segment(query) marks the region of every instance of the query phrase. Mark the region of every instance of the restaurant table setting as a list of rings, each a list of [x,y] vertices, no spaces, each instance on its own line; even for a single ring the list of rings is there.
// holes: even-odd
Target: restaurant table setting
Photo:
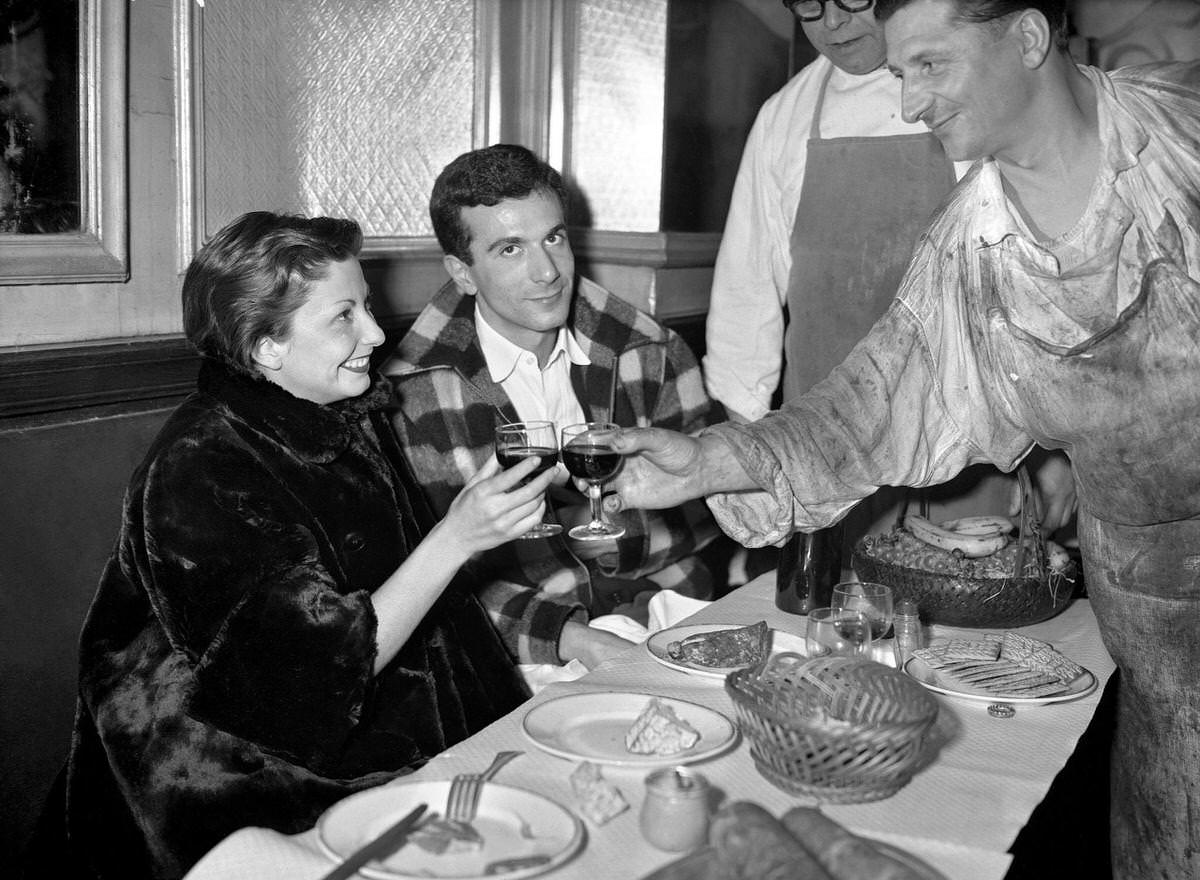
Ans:
[[[410,877],[466,877],[643,878],[677,861],[702,838],[697,822],[787,818],[788,822],[833,821],[934,880],[1002,879],[1011,861],[1007,851],[1083,734],[1113,668],[1088,600],[1079,598],[1049,620],[1020,628],[1016,648],[1031,646],[1064,659],[1079,674],[1054,694],[1022,697],[961,681],[957,665],[935,670],[929,663],[958,663],[958,652],[1003,651],[1005,631],[927,626],[928,663],[915,654],[900,663],[888,638],[870,649],[881,665],[857,658],[815,657],[807,664],[806,618],[775,607],[775,573],[764,574],[711,604],[667,596],[651,609],[650,626],[614,624],[631,642],[629,650],[584,675],[544,676],[528,703],[442,753],[413,774],[346,798],[328,809],[313,829],[291,836],[261,828],[240,829],[216,846],[187,874],[187,880],[322,878],[355,851],[421,804],[432,814],[445,814],[451,779],[461,773],[480,773],[502,751],[521,751],[480,789],[478,814],[466,830],[485,843],[457,850],[456,825],[424,820],[393,855],[360,868],[360,875],[382,880]],[[807,787],[771,768],[737,690],[779,686],[771,674],[817,675],[864,676],[862,686],[876,688],[888,721],[896,718],[889,700],[905,711],[903,735],[919,747],[888,745],[906,756],[900,784],[851,790],[849,799],[819,785]],[[691,635],[751,627],[763,621],[770,632],[770,659],[731,677],[719,668],[690,661],[678,648]],[[700,735],[667,755],[638,747],[643,735],[671,728],[671,718]],[[911,713],[928,702],[937,711]]]

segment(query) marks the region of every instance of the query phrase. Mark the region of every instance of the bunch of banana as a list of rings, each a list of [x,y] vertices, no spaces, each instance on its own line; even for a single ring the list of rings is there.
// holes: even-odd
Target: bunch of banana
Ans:
[[[950,552],[959,551],[964,557],[975,558],[988,556],[1004,548],[1010,541],[1009,535],[1015,526],[1008,518],[999,516],[975,516],[946,521],[936,525],[925,517],[909,513],[904,517],[904,526],[913,536],[930,545]]]

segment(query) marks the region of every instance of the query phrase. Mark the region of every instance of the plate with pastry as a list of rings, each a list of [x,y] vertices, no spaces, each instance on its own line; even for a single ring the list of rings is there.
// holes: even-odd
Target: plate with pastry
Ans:
[[[1094,691],[1098,683],[1092,672],[1081,666],[1045,642],[1014,632],[981,634],[977,637],[942,640],[914,651],[904,666],[904,671],[929,689],[942,694],[967,700],[992,703],[998,700],[1015,705],[1041,705],[1078,699]]]
[[[723,680],[731,671],[753,665],[776,653],[791,652],[809,656],[805,637],[769,628],[764,620],[750,625],[718,624],[683,625],[661,630],[651,635],[644,644],[650,655],[661,664],[693,675]]]
[[[605,765],[645,768],[686,764],[706,759],[726,750],[736,740],[736,727],[728,717],[704,706],[680,699],[635,692],[581,692],[547,700],[527,712],[522,723],[522,732],[536,747],[559,757]]]
[[[332,805],[317,821],[317,837],[320,848],[327,857],[339,863],[420,803],[431,807],[401,846],[381,860],[368,862],[358,873],[372,880],[409,880],[413,878],[484,878],[502,873],[507,880],[518,880],[554,870],[572,858],[586,842],[582,821],[565,807],[538,793],[494,782],[482,786],[477,815],[466,827],[446,821],[442,815],[451,783],[448,779],[386,784],[359,792]]]

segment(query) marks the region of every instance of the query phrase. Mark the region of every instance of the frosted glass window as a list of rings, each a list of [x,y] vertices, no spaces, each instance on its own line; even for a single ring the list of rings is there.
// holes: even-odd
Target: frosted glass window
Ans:
[[[426,202],[437,172],[456,155],[471,149],[475,79],[474,0],[243,0],[207,3],[203,11],[202,86],[204,192],[207,233],[242,212],[253,208],[355,217],[369,236],[430,236]]]
[[[570,175],[582,195],[591,228],[630,231],[657,231],[659,227],[663,142],[664,68],[667,16],[667,0],[577,0],[573,93],[570,97],[569,150]]]

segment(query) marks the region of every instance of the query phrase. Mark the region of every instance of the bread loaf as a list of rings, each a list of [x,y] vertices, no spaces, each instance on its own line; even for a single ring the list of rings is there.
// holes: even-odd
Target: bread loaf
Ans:
[[[710,826],[710,842],[716,849],[718,858],[730,880],[834,880],[831,876],[778,820],[758,804],[745,801],[727,803],[715,815]]]
[[[821,865],[836,880],[922,880],[922,876],[906,865],[878,850],[868,841],[859,837],[815,808],[795,807],[784,813],[782,823],[787,830]]]
[[[662,866],[644,877],[643,880],[737,880],[729,872],[717,856],[715,848],[711,846],[704,846]]]

